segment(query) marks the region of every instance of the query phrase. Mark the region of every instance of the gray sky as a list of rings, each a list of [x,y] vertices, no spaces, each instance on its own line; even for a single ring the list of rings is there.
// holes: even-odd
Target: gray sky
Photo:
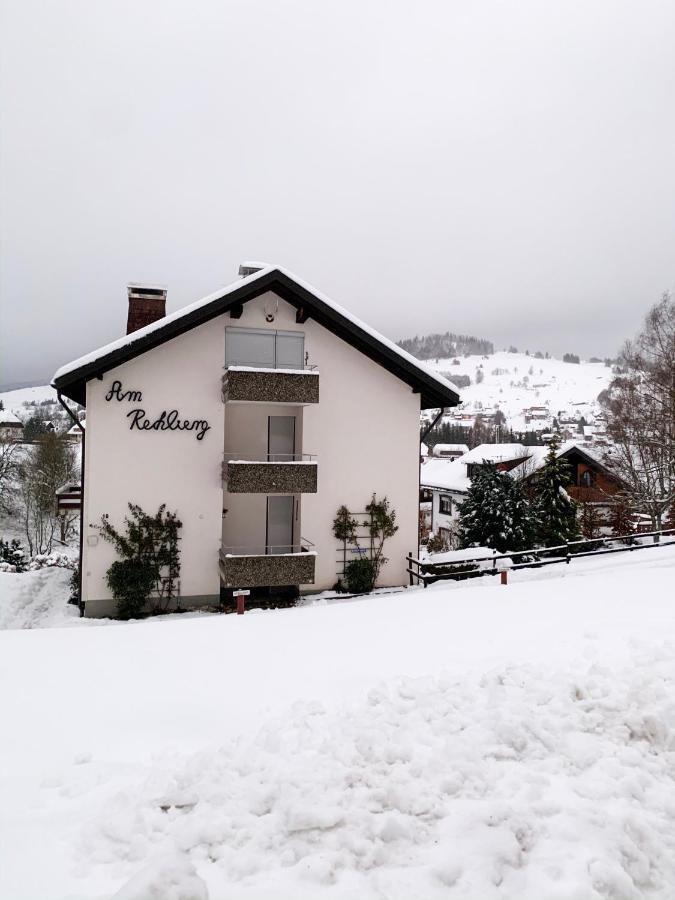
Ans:
[[[127,280],[168,283],[168,310],[174,310],[232,281],[243,258],[284,264],[391,337],[446,330],[469,332],[523,349],[607,355],[636,330],[647,307],[675,283],[675,4],[670,0],[436,0],[265,0],[153,0],[3,0],[0,165],[0,382],[49,377],[58,365],[124,333]]]

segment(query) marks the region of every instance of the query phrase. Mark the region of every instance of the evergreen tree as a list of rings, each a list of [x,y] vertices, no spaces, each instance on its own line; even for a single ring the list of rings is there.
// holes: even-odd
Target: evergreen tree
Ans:
[[[577,519],[577,504],[570,498],[565,489],[571,483],[571,468],[567,461],[558,457],[559,442],[555,437],[550,443],[545,463],[536,481],[536,497],[535,502],[540,523],[539,540],[546,546],[555,546],[579,539],[580,531]]]
[[[459,507],[459,520],[460,524],[459,539],[461,548],[474,544],[490,547],[500,552],[524,550],[532,547],[536,531],[536,518],[519,485],[510,475],[498,471],[494,464],[486,463],[477,468],[468,491],[467,498]]]

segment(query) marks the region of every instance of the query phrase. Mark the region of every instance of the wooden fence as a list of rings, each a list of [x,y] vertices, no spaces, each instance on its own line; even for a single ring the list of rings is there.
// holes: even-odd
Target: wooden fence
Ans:
[[[410,586],[422,583],[424,587],[441,580],[462,580],[496,574],[503,571],[542,567],[562,563],[569,564],[572,559],[618,553],[667,546],[675,544],[675,528],[636,534],[575,541],[552,547],[538,548],[529,550],[439,562],[418,559],[410,553],[407,557]],[[653,541],[646,543],[640,542],[649,536]],[[669,535],[671,540],[661,540]]]

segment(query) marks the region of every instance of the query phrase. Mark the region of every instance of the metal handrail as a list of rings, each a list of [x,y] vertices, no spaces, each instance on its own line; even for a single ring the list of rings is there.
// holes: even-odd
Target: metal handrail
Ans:
[[[245,450],[224,450],[224,461],[227,462],[239,461],[249,463],[258,463],[277,462],[281,463],[294,462],[316,462],[317,458],[317,454],[303,453],[289,453],[291,454],[263,452]]]
[[[305,553],[311,552],[315,546],[312,542],[302,537],[299,542],[288,545],[246,545],[224,546],[220,548],[220,554],[221,558],[236,556],[258,556],[281,555],[291,554],[298,555]]]
[[[280,372],[289,371],[303,371],[314,372],[319,369],[317,364],[306,364],[299,366],[280,366],[268,364],[267,365],[239,363],[232,363],[223,365],[223,371],[226,372],[232,369],[238,370],[265,371],[272,370]]]

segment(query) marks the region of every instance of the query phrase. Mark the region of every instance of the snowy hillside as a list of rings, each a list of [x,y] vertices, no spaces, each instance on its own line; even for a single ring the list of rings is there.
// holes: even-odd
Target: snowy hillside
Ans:
[[[675,892],[675,790],[672,774],[675,721],[675,624],[671,610],[675,548],[662,548],[619,557],[575,561],[568,569],[515,572],[507,588],[490,581],[457,583],[348,602],[244,615],[0,632],[1,716],[7,739],[0,744],[0,842],[4,848],[0,896],[20,900],[147,900],[151,897],[190,900],[377,900],[572,900],[671,900]]]
[[[471,379],[471,386],[459,388],[462,403],[447,420],[470,426],[476,413],[491,414],[498,409],[503,412],[511,429],[517,431],[550,429],[553,419],[576,421],[583,417],[590,426],[599,412],[596,400],[599,393],[607,387],[612,376],[611,369],[602,363],[568,363],[555,359],[540,359],[524,354],[501,351],[488,356],[458,357],[459,363],[454,365],[452,359],[427,360],[426,365],[451,380],[463,375]],[[526,409],[532,411],[533,418],[525,414]],[[539,411],[531,409],[541,407]]]
[[[33,386],[10,391],[0,392],[0,399],[4,404],[5,409],[15,413],[22,420],[30,416],[32,406],[49,404],[54,406],[58,403],[56,392],[50,385]]]

